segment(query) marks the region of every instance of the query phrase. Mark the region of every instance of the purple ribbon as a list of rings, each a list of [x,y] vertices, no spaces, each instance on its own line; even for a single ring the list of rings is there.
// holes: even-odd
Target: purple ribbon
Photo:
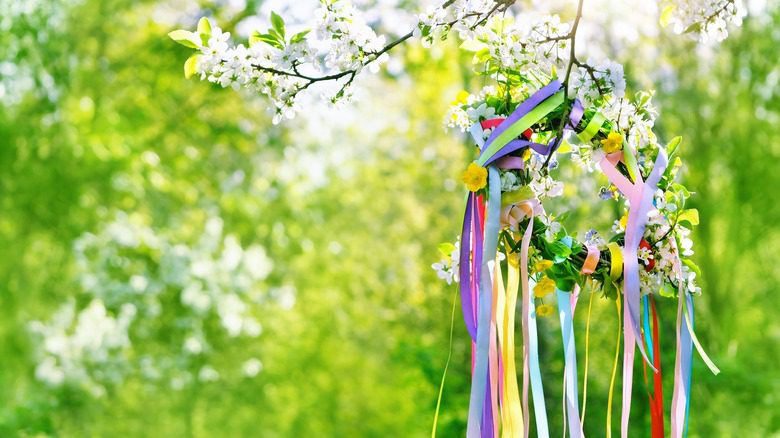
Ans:
[[[510,127],[542,102],[560,89],[562,84],[559,81],[555,80],[539,90],[519,105],[516,108],[511,115],[495,128],[486,142],[483,148],[483,152],[489,148],[493,141]],[[492,157],[491,161],[496,158]]]
[[[467,201],[462,230],[459,266],[460,289],[463,315],[467,330],[472,339],[476,341],[476,325],[475,310],[472,304],[472,276],[478,276],[479,272],[472,272],[472,266],[470,258],[472,243],[473,227],[479,222],[474,220],[474,216],[476,213],[476,193],[470,193]],[[478,249],[481,245],[477,244]]]

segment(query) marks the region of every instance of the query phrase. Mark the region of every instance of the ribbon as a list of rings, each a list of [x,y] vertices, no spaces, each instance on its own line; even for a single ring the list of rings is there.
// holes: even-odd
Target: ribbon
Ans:
[[[619,358],[621,331],[621,314],[620,293],[618,292],[616,296],[617,321],[618,323],[617,337],[615,353],[610,382],[608,398],[608,402],[606,420],[606,437],[611,438],[612,422],[612,411],[614,387]]]
[[[470,131],[481,151],[477,164],[488,167],[489,184],[486,214],[481,214],[480,197],[473,193],[468,196],[462,231],[460,262],[461,297],[465,323],[472,340],[472,380],[467,431],[468,438],[493,437],[498,430],[497,400],[500,400],[501,416],[506,431],[508,419],[512,432],[521,427],[526,438],[529,433],[529,419],[528,399],[529,377],[533,394],[539,436],[548,436],[538,359],[538,347],[536,337],[535,311],[529,286],[528,269],[528,251],[533,228],[533,217],[541,206],[537,200],[522,200],[501,211],[500,179],[497,167],[510,168],[521,168],[525,165],[519,157],[507,157],[509,153],[528,147],[545,154],[551,154],[553,146],[530,142],[529,128],[559,106],[564,99],[559,81],[552,81],[518,106],[508,118],[485,121],[474,125]],[[510,303],[510,289],[505,300],[496,298],[505,294],[495,278],[501,274],[494,260],[496,252],[500,217],[517,229],[521,219],[527,216],[531,219],[523,234],[520,267],[520,280],[523,296],[523,378],[522,413],[517,412],[514,394],[518,393],[516,380],[506,376],[510,372],[501,365],[512,368],[515,364],[508,361],[509,321],[508,313],[516,303],[517,287],[512,285],[515,303]],[[569,116],[569,126],[575,128],[582,117],[582,105],[576,102]],[[483,131],[489,128],[495,128],[487,140],[483,141]],[[495,343],[497,335],[500,344],[501,356]],[[519,134],[525,134],[526,139],[519,139]],[[486,216],[486,221],[483,227],[481,222]]]
[[[472,248],[475,248],[478,244],[474,241],[473,237],[478,234],[474,228],[476,222],[475,219],[477,198],[475,193],[471,192],[468,196],[462,229],[459,264],[460,268],[459,270],[461,301],[464,320],[467,330],[473,341],[476,340],[476,313],[473,307],[472,296],[475,291],[472,286],[478,275],[477,271],[473,269],[473,261],[471,257]]]
[[[613,282],[617,282],[617,281],[622,274],[623,268],[623,262],[622,249],[616,242],[612,242],[607,245],[610,252],[611,259],[610,276]]]
[[[486,393],[485,409],[487,414],[483,419],[483,436],[494,438],[499,429],[498,402],[500,389],[499,378],[502,367],[498,353],[497,336],[497,317],[499,312],[503,313],[503,300],[499,301],[500,294],[498,288],[500,282],[501,272],[499,263],[494,262],[491,270],[493,286],[492,291],[492,313],[490,325],[489,343],[489,378],[490,385]],[[503,292],[503,285],[500,290]]]
[[[500,179],[498,170],[491,165],[488,169],[488,187],[489,191],[485,223],[482,268],[479,295],[475,362],[472,379],[467,430],[467,436],[471,438],[482,437],[480,424],[486,397],[488,374],[490,324],[492,311],[492,290],[491,269],[496,254],[500,207]]]
[[[648,381],[646,364],[643,361],[643,372],[644,378],[647,388],[651,417],[651,428],[652,438],[664,438],[664,432],[662,379],[660,363],[660,346],[658,332],[658,320],[654,301],[652,297],[644,296],[643,301],[645,315],[650,314],[648,307],[652,306],[653,322],[653,327],[651,331],[648,317],[645,321],[644,332],[646,336],[651,336],[650,347],[649,352],[654,365],[657,371],[653,375],[653,386],[651,387]]]
[[[556,288],[559,315],[561,323],[562,338],[563,342],[565,364],[564,373],[564,397],[569,428],[570,438],[578,438],[583,436],[582,425],[580,419],[579,412],[578,387],[575,340],[573,329],[573,311],[571,303],[571,293],[562,291]]]
[[[631,392],[633,380],[633,370],[634,348],[638,347],[644,359],[655,372],[654,366],[649,362],[644,346],[639,337],[640,331],[638,326],[640,297],[639,284],[639,267],[637,255],[639,243],[642,237],[647,219],[647,213],[653,209],[653,195],[668,161],[665,150],[660,148],[652,170],[646,181],[642,181],[641,174],[637,173],[633,184],[616,169],[615,164],[624,155],[620,152],[605,156],[599,164],[609,179],[629,199],[629,213],[625,236],[624,279],[624,314],[624,333],[623,396],[621,430],[621,437],[627,438],[631,403]]]
[[[690,396],[686,399],[685,408],[685,412],[684,431],[683,436],[687,437],[688,429],[688,423],[690,403]],[[684,382],[687,388],[690,388],[692,375],[692,363],[690,360],[688,363],[688,367]],[[690,308],[691,326],[691,330],[695,329],[694,328],[694,311],[693,298],[689,296]],[[692,353],[688,353],[689,355]]]
[[[582,267],[581,272],[586,275],[592,274],[595,270],[597,266],[598,262],[600,258],[600,253],[599,248],[592,244],[586,244],[587,250],[587,255]]]
[[[457,305],[457,293],[454,293],[452,300],[451,323],[449,335],[449,342],[448,353],[440,384],[432,427],[431,438],[436,438],[437,427],[443,391],[449,366],[452,356],[453,334],[454,330],[455,312]]]
[[[563,102],[563,93],[560,89],[562,85],[557,81],[553,81],[535,93],[525,101],[519,105],[511,115],[495,129],[486,142],[477,163],[484,166],[488,164],[495,159],[508,154],[501,149],[514,140],[519,146],[514,150],[530,145],[528,141],[514,139],[552,111]]]
[[[589,331],[593,298],[594,295],[591,283],[591,288],[586,322],[585,343],[585,360],[583,384],[583,400],[582,405],[581,422],[584,429],[585,420],[587,397],[589,362]]]
[[[578,138],[584,143],[589,143],[591,140],[598,132],[602,126],[606,119],[601,113],[595,113],[590,121],[583,131],[577,134]]]
[[[502,436],[506,438],[513,438],[519,435],[524,428],[524,421],[517,380],[514,341],[514,334],[515,318],[520,277],[518,255],[510,252],[507,247],[506,256],[508,269],[507,276],[507,284],[504,314],[501,322],[500,341],[502,348],[502,358],[504,365],[502,408]],[[501,281],[500,274],[497,281]]]
[[[644,338],[648,348],[648,352],[650,357],[650,361],[654,363],[654,353],[652,336],[651,325],[650,327],[649,295],[642,296],[643,318],[643,330]]]
[[[527,326],[528,342],[523,345],[528,345],[527,350],[524,346],[524,359],[528,364],[524,376],[524,395],[526,398],[524,409],[527,410],[527,396],[528,378],[527,374],[530,370],[530,384],[532,392],[537,433],[537,437],[542,438],[549,438],[549,433],[546,412],[545,401],[539,363],[538,341],[535,304],[532,296],[524,292],[523,296],[524,304],[524,321],[527,313]],[[525,436],[528,437],[527,426]],[[524,281],[528,281],[526,276]]]
[[[663,396],[662,376],[659,334],[659,325],[655,302],[652,296],[649,300],[651,304],[653,321],[653,349],[654,363],[657,370],[653,375],[654,391],[653,401],[655,402],[655,415],[653,423],[653,438],[663,438],[665,434],[664,429]]]
[[[518,200],[502,209],[502,224],[514,230],[519,231],[520,222],[526,217],[530,218],[524,231],[522,239],[519,264],[523,303],[522,314],[523,358],[523,383],[522,418],[530,419],[529,414],[528,397],[529,379],[533,396],[534,408],[538,437],[548,437],[547,423],[541,376],[539,368],[537,333],[535,309],[529,283],[528,262],[528,257],[530,242],[533,232],[534,215],[544,213],[541,204],[535,199]],[[529,424],[527,420],[523,425],[524,436],[527,437],[529,433]]]
[[[520,271],[520,280],[524,305],[522,309],[523,361],[523,395],[522,402],[523,418],[529,418],[528,396],[529,378],[531,379],[531,385],[533,393],[534,407],[537,423],[537,429],[539,436],[547,436],[541,434],[547,428],[538,359],[538,350],[536,336],[535,310],[533,306],[533,299],[530,292],[528,266],[528,256],[535,214],[543,212],[540,203],[535,199],[520,201],[505,207],[502,213],[502,222],[513,229],[519,231],[519,223],[525,216],[529,218],[528,224],[523,233],[519,263]],[[524,437],[529,435],[529,422],[524,422]]]
[[[717,375],[720,371],[711,360],[701,346],[693,330],[693,304],[692,297],[685,290],[683,284],[683,274],[679,258],[675,263],[674,268],[678,278],[678,307],[676,329],[676,337],[677,345],[675,365],[675,374],[671,415],[671,423],[672,437],[679,438],[687,431],[687,421],[690,393],[690,378],[692,366],[692,350],[694,345],[709,369]],[[676,248],[676,242],[671,244]],[[681,324],[684,319],[685,325]]]

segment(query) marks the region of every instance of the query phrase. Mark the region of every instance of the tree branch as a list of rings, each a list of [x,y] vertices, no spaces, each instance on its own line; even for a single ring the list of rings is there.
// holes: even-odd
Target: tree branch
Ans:
[[[414,35],[414,30],[412,30],[402,36],[392,41],[376,52],[366,52],[369,57],[369,59],[361,63],[360,68],[350,69],[320,76],[314,76],[301,73],[298,69],[299,64],[294,61],[291,67],[292,71],[282,70],[253,63],[252,67],[260,71],[269,73],[280,76],[287,76],[307,81],[299,87],[297,93],[316,83],[341,79],[348,76],[348,79],[342,86],[337,95],[342,95],[346,89],[353,81],[362,68],[377,60],[382,55],[388,52],[409,39]],[[434,26],[446,26],[451,27],[460,20],[473,17],[479,17],[478,21],[471,27],[473,29],[487,21],[494,13],[506,11],[516,0],[496,0],[495,4],[487,13],[470,13],[465,15],[458,20],[437,24]],[[441,7],[446,8],[453,4],[455,0],[448,0]]]
[[[570,55],[563,82],[564,94],[564,104],[568,101],[568,95],[569,81],[573,65],[576,63],[579,67],[579,62],[576,58],[575,48],[576,44],[576,36],[580,20],[581,20],[584,0],[578,0],[578,5],[575,19],[573,23],[572,28],[568,34],[564,39],[570,40]],[[564,128],[570,116],[571,108],[567,106],[564,110],[559,126],[556,132],[556,137],[554,146],[550,148],[550,150],[542,167],[542,172],[548,173],[548,166],[553,153],[560,145],[563,139]]]

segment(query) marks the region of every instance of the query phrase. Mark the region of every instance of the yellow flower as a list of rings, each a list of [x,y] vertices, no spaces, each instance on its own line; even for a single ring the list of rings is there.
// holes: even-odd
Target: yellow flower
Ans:
[[[625,214],[620,218],[619,222],[621,229],[625,230],[627,225],[627,221],[628,217],[627,218],[627,213],[623,213]]]
[[[556,284],[554,280],[553,280],[548,277],[544,276],[534,287],[534,296],[537,298],[542,298],[547,295],[555,291]]]
[[[622,146],[623,138],[621,134],[616,132],[609,132],[607,139],[601,140],[601,143],[605,152],[609,154],[622,150]]]
[[[523,152],[522,158],[524,161],[528,161],[530,159],[531,155],[531,148],[529,147],[530,148],[526,148]]]
[[[466,103],[469,96],[469,92],[464,90],[461,90],[456,96],[455,100],[452,101],[450,105],[452,106],[464,104]]]
[[[539,317],[546,317],[552,315],[554,311],[553,306],[548,304],[543,304],[536,307],[536,315]]]
[[[553,264],[553,262],[549,260],[540,260],[535,263],[533,270],[536,272],[542,272],[550,268]]]
[[[488,173],[486,169],[473,162],[471,162],[462,176],[462,180],[471,192],[476,192],[483,188],[487,185],[487,177]]]

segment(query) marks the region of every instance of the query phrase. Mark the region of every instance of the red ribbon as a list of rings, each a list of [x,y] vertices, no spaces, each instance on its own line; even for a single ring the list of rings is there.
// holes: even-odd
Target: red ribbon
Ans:
[[[647,378],[647,367],[644,361],[643,366],[645,381],[648,386],[648,396],[650,403],[651,420],[652,430],[652,438],[664,438],[663,392],[661,366],[660,357],[659,326],[656,308],[653,296],[649,296],[649,301],[651,305],[652,318],[653,358],[653,365],[657,371],[653,375],[653,386],[652,393]]]

